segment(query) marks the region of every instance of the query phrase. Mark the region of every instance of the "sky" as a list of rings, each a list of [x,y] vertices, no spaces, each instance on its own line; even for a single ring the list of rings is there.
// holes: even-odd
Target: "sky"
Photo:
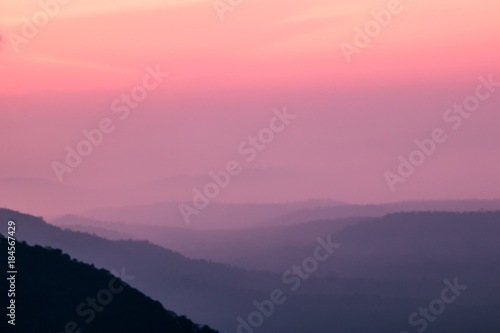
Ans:
[[[493,93],[457,131],[442,120],[446,110],[475,92],[480,77],[500,78],[499,20],[500,2],[493,0],[479,0],[474,2],[402,0],[387,24],[369,40],[369,45],[346,57],[339,45],[355,45],[356,28],[364,29],[373,19],[373,13],[389,9],[391,1],[367,0],[352,1],[296,0],[279,1],[245,0],[221,14],[211,1],[187,0],[70,1],[53,7],[55,0],[0,3],[0,177],[44,178],[59,182],[51,163],[64,161],[67,145],[74,147],[83,139],[82,131],[96,128],[103,119],[109,118],[116,127],[72,173],[65,174],[63,183],[80,187],[104,188],[138,184],[181,175],[201,175],[224,168],[229,160],[241,158],[237,150],[239,144],[268,125],[275,108],[284,109],[297,116],[247,168],[295,171],[316,187],[318,196],[353,202],[380,202],[416,199],[471,198],[500,198],[498,141],[500,92]],[[416,147],[414,141],[430,137],[433,129],[443,127],[449,137],[408,180],[397,185],[397,191],[392,192],[384,176],[387,171],[397,172],[399,155],[408,156]],[[142,83],[153,68],[168,74],[124,120],[112,108],[113,102]],[[28,36],[26,22],[43,19],[41,3],[53,10],[52,17]],[[230,2],[220,1],[227,10]]]

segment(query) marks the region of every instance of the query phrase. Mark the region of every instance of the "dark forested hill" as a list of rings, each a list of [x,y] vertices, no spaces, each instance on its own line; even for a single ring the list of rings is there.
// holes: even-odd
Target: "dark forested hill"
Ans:
[[[51,249],[38,246],[30,246],[23,242],[18,242],[15,249],[18,272],[16,279],[15,297],[16,311],[15,332],[54,332],[133,333],[141,332],[184,333],[206,333],[217,332],[205,326],[200,327],[189,320],[164,309],[162,305],[141,293],[107,271],[75,260],[58,249]],[[7,239],[0,234],[0,248],[7,253]]]
[[[258,289],[263,290],[262,295],[266,295],[268,290],[280,281],[280,276],[268,273],[250,272],[224,265],[201,260],[188,259],[180,254],[145,241],[134,241],[130,240],[112,241],[91,235],[58,228],[48,224],[41,218],[5,209],[0,209],[0,220],[7,221],[12,220],[16,221],[16,237],[32,245],[48,246],[61,249],[72,257],[86,263],[94,264],[98,268],[103,268],[109,270],[125,268],[129,274],[136,276],[134,280],[129,282],[131,286],[160,301],[163,306],[198,322],[206,323],[218,329],[220,324],[226,322],[233,322],[237,314],[230,312],[231,308],[235,311],[241,306],[252,303],[254,296],[251,291]],[[5,233],[8,228],[3,228],[0,233]]]

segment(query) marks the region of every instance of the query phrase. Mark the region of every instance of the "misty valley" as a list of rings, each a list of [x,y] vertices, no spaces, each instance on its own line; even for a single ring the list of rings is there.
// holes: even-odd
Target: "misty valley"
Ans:
[[[292,219],[275,218],[265,226],[258,224],[244,228],[198,229],[116,221],[106,221],[68,214],[48,221],[41,218],[5,209],[0,210],[0,218],[16,221],[18,248],[48,256],[42,263],[17,249],[17,260],[24,270],[39,268],[30,275],[18,275],[17,312],[22,313],[30,307],[39,306],[62,316],[50,320],[44,319],[44,329],[54,332],[63,328],[69,332],[98,331],[113,321],[114,311],[124,311],[120,318],[137,308],[122,290],[130,290],[166,313],[193,321],[195,330],[179,330],[174,332],[191,332],[206,326],[221,332],[359,332],[384,331],[413,332],[470,332],[470,327],[480,328],[482,332],[498,332],[500,325],[498,314],[500,307],[500,251],[498,244],[500,233],[500,211],[481,211],[453,212],[449,208],[462,202],[427,202],[432,211],[399,211],[420,207],[426,203],[408,202],[404,207],[395,205],[385,209],[394,211],[377,217],[334,217],[333,212],[343,210],[334,205],[327,210],[332,219],[325,219],[325,207],[301,209],[299,203],[295,216],[310,216],[298,223]],[[43,293],[56,293],[55,298],[65,297],[47,307],[45,298],[33,298],[33,280],[51,281]],[[29,330],[33,322],[18,320],[17,326]],[[72,270],[79,267],[87,272],[77,278]],[[500,205],[500,201],[474,203],[478,205]],[[270,209],[265,206],[254,206],[255,217],[260,209]],[[81,297],[71,296],[80,293],[82,288],[89,292]],[[436,206],[442,205],[442,211],[435,211]],[[164,331],[172,331],[169,325]]]

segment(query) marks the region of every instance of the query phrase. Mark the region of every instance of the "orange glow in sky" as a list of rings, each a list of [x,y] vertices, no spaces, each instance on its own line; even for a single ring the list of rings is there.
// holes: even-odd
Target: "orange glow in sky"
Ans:
[[[247,0],[225,12],[222,23],[212,1],[187,1],[134,0],[124,1],[67,1],[54,7],[55,0],[42,0],[52,15],[33,37],[20,40],[12,36],[23,36],[24,17],[32,22],[42,9],[38,1],[3,2],[0,15],[2,43],[0,61],[0,93],[24,93],[46,91],[82,91],[122,88],[139,77],[147,64],[158,63],[173,73],[179,89],[209,89],[220,87],[286,86],[306,82],[312,85],[398,82],[403,81],[443,81],[468,80],[485,68],[499,70],[499,51],[495,50],[500,32],[500,3],[487,0],[468,2],[444,1],[437,2],[400,0],[401,9],[360,54],[354,54],[352,63],[348,65],[338,44],[353,43],[356,27],[362,28],[373,19],[371,12],[385,9],[390,1],[371,0],[355,1],[277,1]]]

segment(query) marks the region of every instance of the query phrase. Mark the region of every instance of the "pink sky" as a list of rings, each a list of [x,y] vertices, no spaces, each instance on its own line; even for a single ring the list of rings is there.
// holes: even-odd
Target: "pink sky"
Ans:
[[[1,177],[40,177],[57,181],[51,166],[51,161],[64,159],[66,145],[75,145],[81,138],[81,130],[94,128],[103,117],[117,117],[110,110],[111,102],[143,81],[146,66],[158,66],[171,74],[104,142],[64,181],[75,186],[110,187],[149,181],[182,174],[196,175],[223,168],[227,161],[237,157],[236,148],[242,140],[266,126],[274,108],[286,106],[299,117],[248,167],[288,169],[319,181],[318,196],[354,202],[373,202],[432,198],[500,198],[498,141],[500,91],[482,104],[480,109],[457,131],[450,132],[450,138],[396,194],[388,190],[382,173],[396,168],[398,155],[411,153],[414,139],[423,139],[436,127],[443,126],[442,116],[445,110],[474,92],[479,76],[493,75],[500,82],[500,50],[497,46],[500,35],[500,3],[488,0],[470,2],[401,0],[403,9],[349,65],[339,47],[339,43],[353,43],[355,26],[362,27],[371,20],[370,11],[386,8],[388,1],[296,1],[246,0],[220,20],[210,1],[187,0],[70,1],[32,38],[15,52],[9,40],[9,33],[21,34],[23,16],[30,18],[41,9],[37,1],[5,2],[0,5],[0,103]]]

